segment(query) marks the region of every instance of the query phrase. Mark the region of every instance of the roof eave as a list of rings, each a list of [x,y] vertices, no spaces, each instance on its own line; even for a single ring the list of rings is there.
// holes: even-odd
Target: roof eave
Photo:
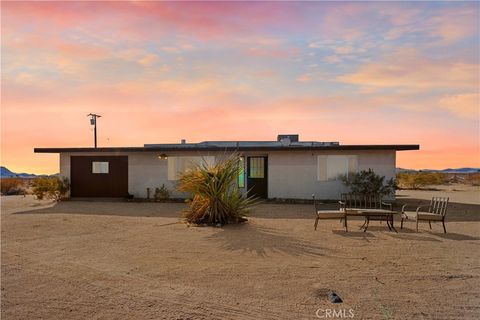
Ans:
[[[421,146],[410,144],[408,145],[349,145],[327,146],[293,146],[267,147],[261,146],[241,147],[220,147],[210,146],[166,147],[110,147],[88,148],[34,148],[34,153],[65,153],[88,152],[114,152],[161,152],[184,151],[311,151],[334,150],[367,150],[393,150],[398,151],[419,150]]]

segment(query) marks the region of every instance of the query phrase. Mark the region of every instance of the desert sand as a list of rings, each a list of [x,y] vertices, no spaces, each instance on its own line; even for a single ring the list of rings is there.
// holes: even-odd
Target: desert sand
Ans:
[[[447,234],[443,234],[440,223],[429,230],[427,222],[421,225],[419,234],[414,232],[414,223],[408,223],[402,231],[397,220],[398,233],[390,232],[384,223],[373,222],[367,232],[358,231],[361,220],[351,222],[351,232],[346,233],[338,220],[320,221],[318,231],[313,230],[313,205],[261,204],[252,213],[247,224],[220,227],[189,227],[178,221],[185,204],[67,201],[56,204],[35,200],[30,196],[11,196],[2,198],[1,253],[1,319],[314,319],[325,316],[325,310],[346,311],[345,316],[353,314],[355,319],[480,319],[480,212],[479,189],[453,192],[452,207],[447,216]],[[396,205],[424,203],[432,194],[439,195],[446,192],[402,190],[398,196]],[[345,302],[333,305],[325,298],[329,289],[335,291]]]

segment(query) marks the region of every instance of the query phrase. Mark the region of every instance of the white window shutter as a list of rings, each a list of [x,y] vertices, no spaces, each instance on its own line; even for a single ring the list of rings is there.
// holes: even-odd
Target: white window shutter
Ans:
[[[319,155],[321,156],[317,156],[317,180],[320,181],[327,181],[327,156],[323,155]]]

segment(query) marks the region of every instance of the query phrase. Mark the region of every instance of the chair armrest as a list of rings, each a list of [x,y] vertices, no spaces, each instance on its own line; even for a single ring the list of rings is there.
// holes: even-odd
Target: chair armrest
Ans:
[[[419,212],[421,208],[429,207],[429,205],[421,205],[423,206],[419,206],[416,208],[416,212],[418,215],[418,211]]]
[[[418,212],[420,208],[429,207],[429,205],[424,205],[416,207],[416,211]],[[412,205],[408,205],[406,204],[402,206],[401,211],[403,213],[407,207],[408,206],[412,207],[410,206]]]
[[[381,204],[389,208],[391,212],[393,209],[393,205],[391,203],[381,202]]]

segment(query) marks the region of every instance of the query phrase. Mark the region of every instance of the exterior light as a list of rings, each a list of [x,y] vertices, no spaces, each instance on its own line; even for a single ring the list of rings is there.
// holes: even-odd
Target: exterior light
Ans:
[[[165,154],[160,154],[158,158],[162,160],[167,160],[168,158],[169,157]]]

